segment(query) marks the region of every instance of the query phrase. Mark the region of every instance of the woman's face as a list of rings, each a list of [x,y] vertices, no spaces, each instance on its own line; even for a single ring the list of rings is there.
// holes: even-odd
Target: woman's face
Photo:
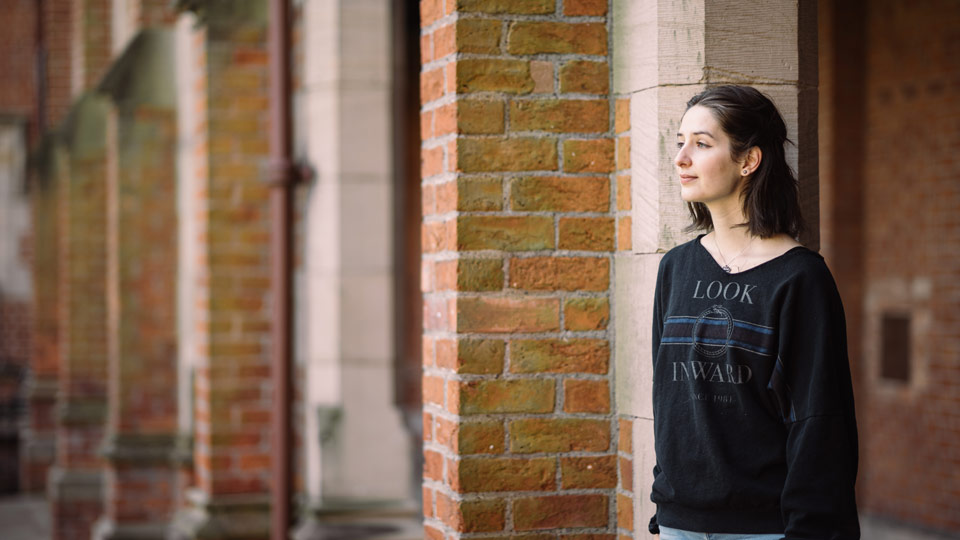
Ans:
[[[734,161],[731,157],[731,142],[709,108],[693,105],[683,116],[677,138],[677,153],[674,161],[680,181],[682,199],[686,202],[701,202],[709,207],[725,204],[740,205],[739,195],[745,177],[741,175],[743,164]]]

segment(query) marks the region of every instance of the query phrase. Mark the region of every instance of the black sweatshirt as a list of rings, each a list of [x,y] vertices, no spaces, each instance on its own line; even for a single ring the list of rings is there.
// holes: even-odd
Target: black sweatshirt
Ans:
[[[836,285],[821,256],[799,246],[780,256],[740,273],[726,274],[700,243],[701,236],[666,253],[659,266],[653,317],[653,399],[656,464],[651,499],[658,505],[649,532],[658,533],[658,524],[684,530],[712,533],[784,533],[787,540],[847,540],[860,538],[854,490],[858,461],[858,444],[843,311]]]

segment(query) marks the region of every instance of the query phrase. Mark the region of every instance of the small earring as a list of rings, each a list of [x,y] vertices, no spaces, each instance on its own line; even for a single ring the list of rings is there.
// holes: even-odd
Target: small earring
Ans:
[[[749,170],[747,169],[743,169],[742,174],[745,176],[749,174]]]

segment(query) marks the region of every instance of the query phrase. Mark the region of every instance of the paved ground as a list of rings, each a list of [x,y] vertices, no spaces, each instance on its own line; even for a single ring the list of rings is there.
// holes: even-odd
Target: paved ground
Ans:
[[[34,497],[0,497],[0,540],[46,540],[50,538],[50,524],[45,499]],[[959,540],[960,535],[946,535],[914,530],[873,518],[862,518],[862,540]],[[348,538],[343,530],[331,530],[329,534],[320,535],[323,540],[339,540]],[[387,536],[381,535],[366,538],[381,540],[389,540],[405,538],[409,535],[402,533]]]

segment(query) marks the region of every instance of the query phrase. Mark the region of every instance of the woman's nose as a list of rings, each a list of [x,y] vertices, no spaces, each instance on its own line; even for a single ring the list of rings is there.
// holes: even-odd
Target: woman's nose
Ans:
[[[679,167],[689,165],[689,158],[687,154],[684,146],[679,148],[675,157],[674,161],[675,165]]]

